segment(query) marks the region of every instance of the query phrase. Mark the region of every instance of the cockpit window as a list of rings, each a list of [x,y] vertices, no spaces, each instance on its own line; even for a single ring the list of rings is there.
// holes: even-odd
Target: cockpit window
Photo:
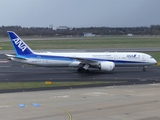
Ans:
[[[150,59],[153,59],[153,57],[150,57]]]

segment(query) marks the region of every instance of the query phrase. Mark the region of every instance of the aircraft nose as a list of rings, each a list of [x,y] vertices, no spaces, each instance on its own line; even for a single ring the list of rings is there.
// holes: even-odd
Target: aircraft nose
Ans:
[[[156,64],[157,64],[157,62],[154,58],[153,60],[153,63]]]

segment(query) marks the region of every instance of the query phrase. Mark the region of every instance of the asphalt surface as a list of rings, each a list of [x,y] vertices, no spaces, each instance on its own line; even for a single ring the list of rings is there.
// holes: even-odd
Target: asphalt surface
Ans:
[[[20,81],[18,82],[29,81],[33,82],[38,81],[66,81],[64,82],[69,81],[125,81],[124,85],[125,84],[133,84],[148,83],[159,82],[160,80],[160,67],[158,66],[152,66],[148,67],[146,72],[144,72],[142,71],[142,67],[120,67],[115,68],[115,71],[111,73],[107,72],[102,72],[97,70],[93,70],[89,73],[78,73],[76,68],[49,68],[32,66],[19,63],[11,61],[6,60],[4,55],[0,55],[0,82],[5,82],[3,81],[11,82],[15,82]]]

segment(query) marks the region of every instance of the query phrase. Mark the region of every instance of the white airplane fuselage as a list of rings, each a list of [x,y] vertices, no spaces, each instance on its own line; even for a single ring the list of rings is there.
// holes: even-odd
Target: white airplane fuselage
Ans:
[[[134,52],[95,52],[77,53],[55,53],[48,52],[44,53],[35,53],[35,56],[30,57],[30,55],[27,55],[25,56],[26,60],[14,58],[11,59],[14,61],[25,63],[38,66],[51,67],[78,67],[81,62],[77,60],[72,59],[69,57],[80,58],[95,60],[100,62],[107,61],[113,62],[115,63],[115,67],[119,67],[124,66],[124,67],[137,66],[148,66],[152,65],[156,63],[156,60],[149,55],[144,53]],[[56,55],[57,59],[52,59],[52,55],[54,58]],[[50,58],[45,57],[47,56],[50,56]],[[64,56],[67,58],[63,58]],[[60,58],[61,56],[62,58]],[[94,62],[93,64],[95,64]]]

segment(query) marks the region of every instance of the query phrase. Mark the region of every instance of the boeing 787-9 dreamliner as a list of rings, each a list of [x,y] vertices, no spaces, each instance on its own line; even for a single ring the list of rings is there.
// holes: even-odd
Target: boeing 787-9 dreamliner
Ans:
[[[95,68],[101,71],[114,71],[115,66],[116,67],[134,67],[141,66],[143,69],[143,71],[146,71],[146,68],[151,65],[156,65],[157,61],[149,55],[145,53],[135,52],[91,52],[69,53],[63,52],[65,53],[59,52],[60,53],[48,52],[38,53],[33,51],[15,32],[11,31],[7,31],[8,34],[13,47],[15,52],[15,55],[6,54],[10,60],[19,62],[32,65],[46,67],[76,67],[78,72],[89,72],[89,68]]]

